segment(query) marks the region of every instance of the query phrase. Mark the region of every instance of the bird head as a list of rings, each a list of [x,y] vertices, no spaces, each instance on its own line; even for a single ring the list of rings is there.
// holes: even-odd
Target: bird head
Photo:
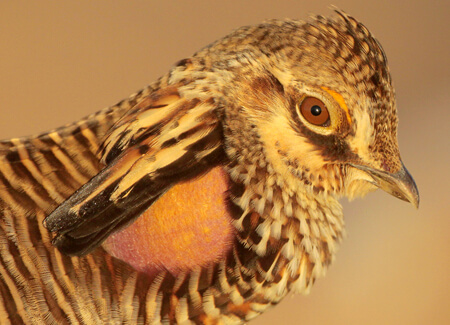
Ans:
[[[221,90],[223,111],[227,154],[240,164],[240,170],[235,172],[235,178],[250,182],[248,175],[258,173],[258,169],[264,168],[277,179],[281,179],[285,186],[295,192],[299,186],[308,188],[316,194],[322,193],[353,198],[379,188],[417,207],[419,202],[418,191],[413,179],[404,166],[400,157],[397,140],[397,126],[398,122],[394,92],[385,54],[379,43],[370,33],[365,26],[343,12],[337,11],[339,17],[330,19],[319,16],[308,22],[272,20],[258,26],[242,28],[220,42],[205,49],[209,57],[217,56],[211,69],[225,71]]]

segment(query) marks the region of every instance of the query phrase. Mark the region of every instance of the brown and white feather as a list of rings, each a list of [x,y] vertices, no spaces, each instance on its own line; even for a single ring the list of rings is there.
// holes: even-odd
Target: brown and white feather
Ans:
[[[345,233],[342,208],[338,201],[341,196],[355,197],[374,189],[371,178],[345,164],[371,158],[375,166],[396,172],[401,166],[396,139],[396,110],[392,85],[384,53],[367,28],[341,11],[332,19],[318,16],[308,22],[293,20],[271,20],[259,25],[241,28],[175,65],[167,75],[130,98],[70,125],[36,136],[0,141],[0,324],[155,324],[159,323],[238,324],[249,320],[281,301],[289,291],[307,293],[316,279],[324,275]],[[218,261],[174,275],[166,269],[153,276],[137,271],[126,263],[108,254],[100,245],[110,234],[129,225],[165,193],[178,183],[203,175],[219,164],[225,171],[229,182],[227,202],[236,235],[229,253]],[[336,119],[330,131],[306,127],[298,116],[297,104],[306,94],[313,94],[327,102]]]

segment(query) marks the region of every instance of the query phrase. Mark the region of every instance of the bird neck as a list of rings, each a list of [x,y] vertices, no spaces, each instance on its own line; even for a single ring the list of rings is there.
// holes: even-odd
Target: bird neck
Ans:
[[[332,261],[344,231],[342,208],[335,196],[323,192],[315,193],[311,187],[306,186],[300,182],[287,184],[274,174],[262,176],[263,170],[258,167],[253,168],[253,172],[243,174],[241,166],[237,165],[228,169],[232,179],[231,194],[231,204],[235,218],[234,225],[237,231],[239,241],[242,247],[240,254],[244,256],[246,250],[248,257],[241,257],[241,264],[245,264],[254,265],[255,277],[263,280],[267,289],[265,296],[270,297],[272,301],[278,301],[290,290],[303,293],[308,293],[311,286],[316,278],[323,276],[328,266]]]

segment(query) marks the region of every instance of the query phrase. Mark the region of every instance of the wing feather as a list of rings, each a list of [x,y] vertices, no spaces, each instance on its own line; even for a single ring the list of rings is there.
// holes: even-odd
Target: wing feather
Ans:
[[[63,252],[70,255],[85,255],[98,246],[113,232],[123,227],[136,219],[156,200],[176,183],[200,175],[224,160],[222,129],[216,114],[213,100],[187,99],[179,95],[175,88],[165,88],[145,98],[116,124],[107,137],[101,149],[102,161],[106,164],[105,168],[77,191],[46,218],[45,225],[48,230],[58,233],[53,242]]]

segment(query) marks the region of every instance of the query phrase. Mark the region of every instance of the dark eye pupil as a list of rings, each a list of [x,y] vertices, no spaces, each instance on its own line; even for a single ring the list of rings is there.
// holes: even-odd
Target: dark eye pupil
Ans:
[[[320,106],[316,105],[315,105],[311,107],[311,113],[312,115],[317,116],[321,114],[322,112],[322,110]]]

